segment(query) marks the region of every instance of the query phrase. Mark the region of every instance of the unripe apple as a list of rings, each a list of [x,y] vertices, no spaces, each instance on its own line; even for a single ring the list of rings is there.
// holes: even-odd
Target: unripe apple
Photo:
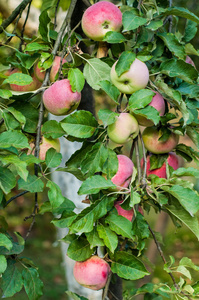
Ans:
[[[99,290],[105,287],[108,277],[111,271],[109,264],[103,259],[97,256],[97,255],[93,255],[95,256],[92,256],[88,259],[84,261],[80,262],[77,261],[74,266],[73,273],[76,280],[79,284],[87,288],[94,290]]]
[[[167,178],[166,169],[166,165],[165,161],[161,167],[156,169],[150,170],[150,155],[147,156],[146,174],[148,176],[152,174],[156,175],[160,178]],[[178,156],[175,153],[171,152],[170,152],[168,157],[167,159],[168,165],[172,167],[175,171],[176,170],[179,168],[180,164]],[[143,164],[143,158],[141,161],[141,167]]]
[[[139,132],[139,126],[137,121],[135,117],[129,113],[120,113],[119,116],[116,116],[116,121],[112,124],[108,125],[107,132],[108,135],[111,141],[117,144],[124,144],[137,137],[137,136]]]
[[[117,61],[112,66],[110,75],[112,83],[118,88],[120,92],[127,94],[131,94],[141,89],[145,88],[149,80],[149,73],[148,68],[145,63],[136,58],[131,65],[128,71],[125,72],[120,75],[122,76],[118,76],[115,68]]]
[[[57,56],[55,56],[51,69],[50,74],[50,81],[53,82],[55,81],[55,77],[59,70],[61,62],[61,57]],[[37,63],[34,68],[34,71],[35,75],[39,81],[43,82],[45,75],[46,71],[41,67],[39,67],[39,63]],[[66,63],[66,61],[64,58],[62,61],[62,64]]]
[[[70,81],[67,79],[62,79],[64,80],[57,81],[50,86],[43,94],[43,101],[44,105],[49,112],[55,115],[66,115],[70,113],[75,110],[78,106],[80,102],[81,98],[81,93],[76,91],[77,92],[73,92],[71,88]]]
[[[58,138],[56,139],[48,138],[44,138],[46,137],[42,136],[40,146],[39,157],[41,160],[45,160],[45,156],[47,151],[51,148],[53,148],[58,152],[60,152],[60,142]],[[35,145],[34,143],[30,143],[30,146],[32,150],[28,150],[28,154],[32,153],[34,156],[35,149]]]
[[[111,180],[118,188],[119,189],[128,187],[131,181],[131,178],[133,173],[133,169],[134,165],[131,159],[125,155],[119,154],[118,156],[117,154],[118,162],[118,169],[117,173],[113,176]]]
[[[159,93],[154,91],[157,94],[153,96],[152,100],[148,105],[153,107],[159,112],[160,116],[163,116],[165,112],[165,104],[164,99]],[[136,114],[136,118],[139,124],[139,125],[148,127],[149,126],[153,126],[154,124],[152,120],[150,120],[143,116],[139,115]]]
[[[124,217],[130,221],[132,221],[132,219],[134,215],[134,210],[133,208],[129,210],[126,210],[121,207],[121,205],[123,202],[123,200],[118,200],[120,201],[116,201],[116,203],[114,205],[117,210],[119,216],[120,215]],[[138,208],[138,210],[143,216],[143,211],[140,205]]]
[[[146,149],[150,152],[156,154],[162,154],[171,152],[177,145],[179,140],[179,136],[176,134],[172,132],[171,133],[166,140],[162,141],[158,139],[161,137],[162,134],[160,129],[159,131],[155,126],[152,127],[146,127],[143,132],[142,135],[143,141]]]
[[[120,31],[120,30],[122,26],[122,14],[120,10],[117,6],[110,2],[105,1],[101,1],[94,4],[88,8],[86,10],[83,15],[82,20],[82,28],[86,36],[96,41],[102,41],[106,33],[110,31]]]

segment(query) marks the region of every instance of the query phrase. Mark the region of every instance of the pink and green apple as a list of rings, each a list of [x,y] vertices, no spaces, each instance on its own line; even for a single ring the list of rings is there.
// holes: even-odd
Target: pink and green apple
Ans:
[[[32,77],[32,81],[31,83],[26,85],[10,84],[10,88],[12,91],[27,92],[36,90],[41,86],[41,82],[34,76],[34,73]],[[13,70],[8,70],[6,74],[8,75],[6,76],[8,76],[15,73],[22,73],[22,71],[18,69],[11,69]]]
[[[60,152],[60,142],[58,138],[56,139],[48,138],[44,138],[46,137],[42,136],[40,146],[39,157],[41,160],[45,160],[46,153],[50,148],[54,148],[57,152]],[[30,146],[32,150],[28,150],[28,154],[32,153],[34,155],[35,148],[35,144],[31,142],[30,145]]]
[[[123,200],[118,200],[114,205],[117,210],[119,216],[120,215],[124,217],[130,221],[132,221],[134,214],[134,210],[133,208],[129,210],[123,209],[121,206],[121,205],[123,202]],[[143,211],[140,205],[138,208],[138,210],[142,215],[143,213]]]
[[[118,156],[117,154],[118,162],[118,168],[117,173],[113,176],[111,180],[118,188],[119,189],[128,187],[131,181],[131,178],[133,173],[133,169],[134,165],[131,159],[125,155],[119,154]]]

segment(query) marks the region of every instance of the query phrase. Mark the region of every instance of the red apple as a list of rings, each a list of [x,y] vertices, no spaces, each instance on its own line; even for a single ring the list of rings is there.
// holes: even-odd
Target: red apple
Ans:
[[[129,113],[120,113],[119,116],[116,117],[116,121],[112,124],[108,125],[107,132],[108,135],[111,141],[117,144],[124,144],[134,139],[138,135],[139,131],[139,126],[137,121],[135,117]]]
[[[159,93],[154,91],[157,94],[153,96],[152,101],[148,105],[153,107],[159,112],[160,116],[163,116],[165,112],[165,104],[164,99]],[[154,125],[153,121],[150,120],[143,116],[139,115],[136,114],[135,116],[139,124],[139,125],[149,127],[147,126],[152,126]]]
[[[41,84],[35,76],[33,74],[32,79],[33,79],[31,83],[26,85],[24,85],[10,84],[10,86],[11,90],[16,91],[25,92],[37,90],[41,85]],[[7,76],[8,76],[15,73],[22,73],[22,71],[18,69],[14,69],[12,70],[8,70],[7,72]]]
[[[99,257],[96,254],[85,261],[80,262],[76,262],[74,266],[73,273],[76,280],[79,284],[87,288],[89,288],[93,290],[99,290],[105,287],[108,277],[111,271],[109,264],[103,259]]]
[[[159,130],[154,126],[152,127],[146,127],[143,132],[142,135],[143,141],[146,149],[150,152],[156,154],[162,154],[171,152],[177,145],[179,140],[179,136],[176,134],[172,132],[171,133],[167,139],[168,140],[164,141],[159,140],[162,134],[161,130]]]
[[[119,216],[120,215],[124,217],[130,221],[132,221],[132,219],[134,215],[134,210],[133,208],[129,210],[126,210],[121,207],[121,205],[123,202],[123,200],[118,200],[120,201],[116,201],[115,205],[114,205],[117,210]],[[140,205],[138,208],[138,210],[142,215],[143,213],[143,211]]]
[[[167,178],[166,171],[166,165],[165,161],[161,167],[156,169],[150,170],[150,155],[148,155],[147,158],[146,175],[148,176],[152,174],[156,175],[160,178]],[[170,152],[168,157],[167,160],[168,164],[175,170],[177,170],[178,169],[180,164],[179,165],[179,160],[176,154],[172,152]],[[141,167],[143,164],[143,158],[141,161]]]
[[[86,36],[96,41],[102,41],[106,33],[110,31],[120,31],[120,30],[122,26],[122,14],[120,10],[117,6],[110,2],[105,1],[101,1],[94,4],[88,8],[86,10],[83,15],[82,20],[82,28]]]
[[[127,94],[131,94],[138,90],[143,89],[145,88],[149,80],[149,72],[147,67],[145,63],[136,58],[131,65],[128,71],[125,72],[120,76],[117,75],[115,68],[117,61],[114,63],[111,69],[111,73],[110,74],[112,83],[118,88],[120,92]]]
[[[81,98],[81,93],[79,92],[73,92],[71,88],[70,81],[67,79],[62,79],[64,80],[57,81],[50,86],[43,94],[43,101],[44,105],[49,112],[55,115],[66,115],[70,113],[75,110],[78,106],[80,102]]]
[[[50,73],[50,81],[53,82],[55,81],[55,77],[59,70],[61,62],[61,57],[57,56],[56,55],[52,65]],[[39,63],[37,63],[34,68],[34,71],[35,75],[39,81],[43,82],[45,75],[46,72],[45,72],[44,68],[40,67],[39,68]],[[62,61],[62,64],[66,63],[66,61],[64,58]]]
[[[58,138],[56,139],[49,138],[45,138],[43,135],[41,140],[40,147],[39,157],[41,160],[45,160],[45,156],[47,151],[51,148],[53,148],[58,152],[60,152],[60,142]],[[29,150],[27,154],[28,154],[32,153],[34,156],[34,151],[35,145],[34,143],[30,143],[30,146],[32,150]]]
[[[117,154],[118,162],[118,169],[117,173],[113,176],[111,180],[114,184],[118,186],[119,189],[128,187],[131,181],[131,178],[133,173],[133,169],[134,165],[131,159],[125,155],[119,154],[118,156]]]

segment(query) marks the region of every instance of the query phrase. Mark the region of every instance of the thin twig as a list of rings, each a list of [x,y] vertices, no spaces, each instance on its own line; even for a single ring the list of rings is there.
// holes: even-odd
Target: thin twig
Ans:
[[[138,183],[140,186],[141,178],[141,173],[140,158],[139,152],[138,141],[138,137],[136,137],[135,140],[135,147],[136,161],[137,165],[138,179]]]
[[[14,200],[25,194],[29,192],[30,191],[24,191],[12,197],[6,202],[5,207]]]
[[[105,286],[102,297],[102,300],[106,300],[108,294],[110,282],[111,282],[112,272],[110,272]]]
[[[54,31],[57,25],[57,14],[60,1],[61,0],[58,0],[56,6],[55,11],[54,24]]]
[[[92,5],[89,0],[82,0],[83,3],[88,7]]]
[[[21,40],[19,48],[20,52],[22,49],[23,39],[25,28],[29,15],[31,6],[32,0],[31,0],[29,4],[28,3],[28,8],[25,20],[21,31]]]
[[[142,176],[141,183],[143,186],[144,188],[146,185],[146,176],[147,164],[146,151],[142,137],[142,136],[141,132],[139,132],[139,136],[141,143],[142,147],[143,161],[143,172]]]

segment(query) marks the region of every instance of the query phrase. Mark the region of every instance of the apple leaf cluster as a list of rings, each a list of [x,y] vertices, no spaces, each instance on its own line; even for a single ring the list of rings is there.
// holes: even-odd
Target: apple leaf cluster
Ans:
[[[107,30],[108,22],[102,24],[107,31],[96,38],[88,34],[90,26],[81,25],[86,35],[77,33],[75,28],[68,31],[57,31],[50,14],[51,4],[49,0],[49,5],[41,10],[37,39],[23,37],[21,47],[8,47],[10,34],[5,30],[2,34],[3,40],[2,46],[4,59],[0,67],[0,209],[6,209],[17,197],[13,196],[13,190],[17,191],[17,195],[30,194],[35,200],[32,215],[33,225],[37,214],[51,213],[54,226],[61,228],[69,228],[69,233],[61,240],[69,244],[67,255],[78,263],[93,258],[102,247],[104,254],[103,260],[110,266],[110,274],[115,274],[122,279],[135,281],[151,274],[144,256],[148,241],[152,238],[160,245],[146,217],[151,211],[168,213],[175,227],[187,226],[199,242],[199,225],[197,215],[199,208],[199,194],[192,180],[187,178],[199,178],[199,172],[196,167],[179,165],[175,168],[169,160],[170,153],[182,159],[187,163],[194,162],[198,167],[199,159],[199,121],[198,116],[199,102],[198,71],[194,64],[185,62],[188,56],[194,57],[199,55],[191,42],[197,32],[199,17],[184,7],[166,7],[155,1],[122,1],[120,8],[114,6],[119,12],[120,26]],[[24,287],[29,300],[39,299],[42,294],[42,283],[37,269],[32,260],[23,257],[26,238],[17,233],[9,234],[9,220],[2,216],[0,220],[0,286],[3,298],[12,297]],[[199,267],[185,256],[176,267],[175,259],[171,257],[171,262],[163,262],[163,268],[173,280],[169,285],[165,283],[157,284],[149,283],[139,288],[124,292],[125,299],[141,294],[151,295],[151,299],[196,299],[199,295],[199,282],[192,282],[191,270],[199,272]],[[52,167],[53,172],[71,173],[82,182],[78,192],[87,207],[77,214],[73,201],[64,197],[60,187],[49,178],[49,171]],[[111,99],[113,109],[105,108],[99,110],[96,116],[85,110],[77,110],[85,83],[89,85],[95,92],[102,91]],[[62,160],[58,139],[63,137],[72,143],[76,141],[82,145],[60,168]],[[129,180],[127,187],[113,182],[120,167],[119,155],[126,155],[133,162],[131,175],[127,177],[121,171],[122,182]],[[163,113],[151,103],[157,93],[163,100]],[[164,169],[165,175],[158,173],[148,175],[146,171],[147,155],[150,155],[150,171]],[[132,213],[131,220],[119,213],[115,205],[119,200],[122,209]],[[68,24],[76,2],[72,0],[63,25]],[[37,194],[47,190],[48,201],[38,203]],[[62,121],[48,120],[48,112],[63,116]],[[178,31],[179,18],[186,20],[184,32]],[[85,299],[71,292],[66,293],[76,299]],[[90,52],[82,51],[85,46],[90,47]],[[78,103],[74,103],[74,95],[78,95]],[[131,167],[127,164],[122,167],[126,171]],[[185,136],[190,144],[182,142]],[[181,274],[174,280],[175,272]],[[102,56],[101,47],[106,50]],[[58,88],[53,90],[56,84],[60,84]]]

